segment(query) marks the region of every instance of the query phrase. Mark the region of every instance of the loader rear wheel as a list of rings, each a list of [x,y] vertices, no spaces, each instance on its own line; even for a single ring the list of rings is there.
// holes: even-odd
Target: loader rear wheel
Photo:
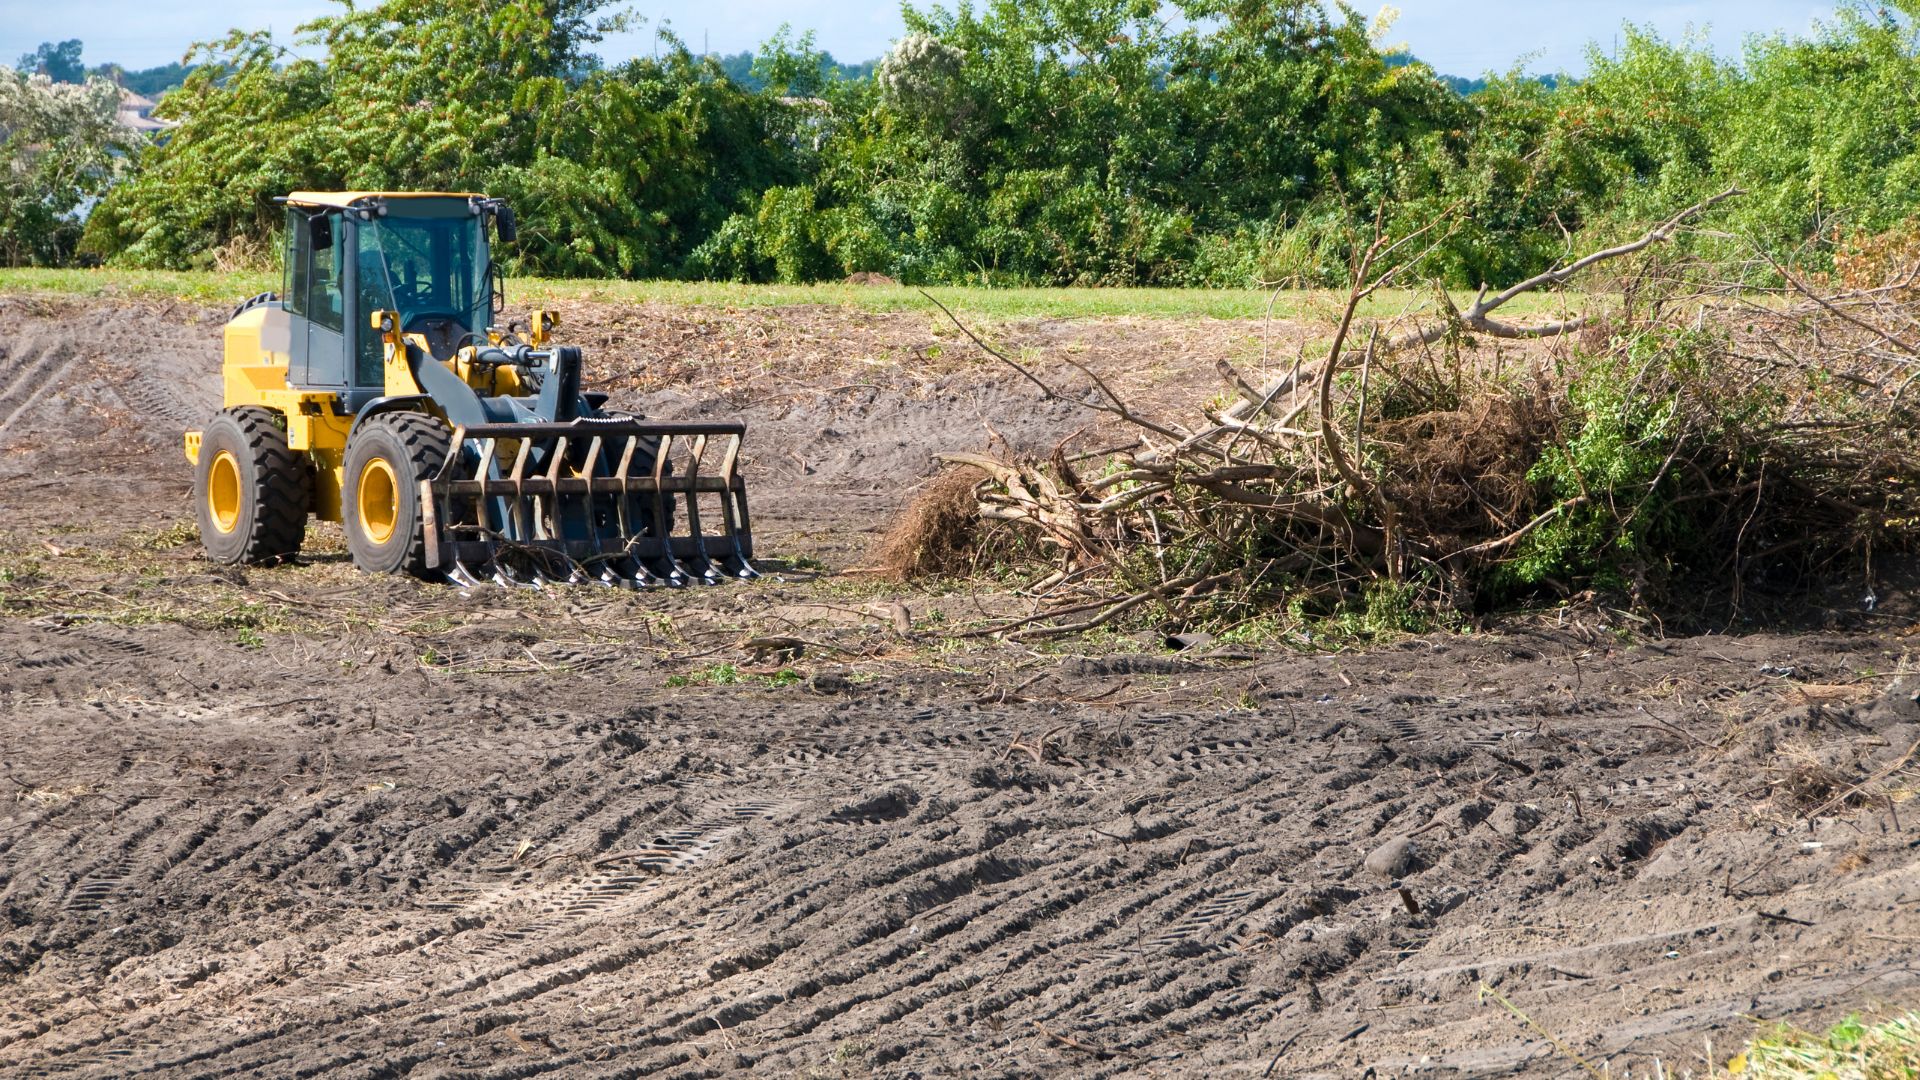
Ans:
[[[422,413],[390,412],[368,418],[353,435],[345,453],[342,516],[348,547],[356,567],[369,572],[427,575],[420,483],[439,474],[449,450],[451,434],[444,422]]]
[[[225,564],[259,564],[290,559],[299,552],[304,536],[310,496],[310,477],[301,457],[290,450],[274,411],[251,405],[223,411],[204,429],[195,477],[195,498],[200,537],[208,557]]]

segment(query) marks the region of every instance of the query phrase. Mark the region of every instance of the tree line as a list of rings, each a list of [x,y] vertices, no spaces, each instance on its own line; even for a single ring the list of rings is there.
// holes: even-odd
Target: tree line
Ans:
[[[741,73],[666,36],[660,55],[604,66],[589,48],[620,22],[604,0],[392,0],[345,10],[302,26],[300,55],[243,30],[195,48],[184,83],[164,97],[158,114],[178,122],[164,137],[116,158],[78,250],[125,266],[190,267],[272,257],[278,213],[269,198],[297,188],[484,190],[513,200],[524,223],[511,269],[530,274],[812,281],[871,271],[918,283],[1165,285],[1325,284],[1345,279],[1353,253],[1373,238],[1444,220],[1424,271],[1458,286],[1510,280],[1736,182],[1753,193],[1728,209],[1728,229],[1782,254],[1843,235],[1889,231],[1920,213],[1920,0],[1846,1],[1809,33],[1752,37],[1736,57],[1628,26],[1614,53],[1593,52],[1578,81],[1495,74],[1463,95],[1427,65],[1385,48],[1387,27],[1319,0],[999,0],[904,11],[907,34],[873,67],[836,65],[806,35],[778,34]]]
[[[83,61],[83,42],[77,38],[56,43],[46,42],[20,58],[16,70],[27,75],[39,74],[58,84],[83,84],[90,78],[104,78],[135,93],[152,97],[178,86],[190,70],[185,64],[175,62],[144,69],[129,70],[119,64],[109,63],[87,67]]]

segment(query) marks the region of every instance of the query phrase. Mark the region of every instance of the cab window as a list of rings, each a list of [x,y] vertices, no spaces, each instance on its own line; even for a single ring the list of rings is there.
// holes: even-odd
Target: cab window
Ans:
[[[329,243],[312,250],[306,294],[306,315],[316,325],[338,332],[344,332],[344,301],[342,290],[345,232],[342,227],[341,214],[338,210],[327,212]]]
[[[282,293],[283,305],[288,312],[297,315],[305,315],[307,308],[306,302],[309,276],[310,236],[306,223],[306,214],[289,206],[287,210],[286,227],[285,283]]]
[[[382,253],[377,225],[370,221],[357,224],[355,241],[357,316],[364,323],[375,311],[395,309],[387,264]],[[382,336],[363,325],[358,332],[354,383],[358,386],[382,386],[384,382],[385,343]]]

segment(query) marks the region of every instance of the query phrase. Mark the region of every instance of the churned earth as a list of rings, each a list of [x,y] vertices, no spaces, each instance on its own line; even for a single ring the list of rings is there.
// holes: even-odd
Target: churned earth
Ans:
[[[178,434],[219,406],[219,310],[162,301],[0,295],[0,1076],[168,1076],[1455,1076],[1704,1073],[1765,1026],[1920,1000],[1920,807],[1911,803],[1920,723],[1903,597],[1811,620],[1825,629],[1660,639],[1604,609],[1336,652],[1192,650],[1127,636],[1036,649],[959,634],[1020,601],[1003,585],[900,587],[866,573],[875,536],[932,473],[931,454],[1000,444],[1043,451],[1091,423],[1057,358],[1073,355],[1145,402],[1192,403],[1214,393],[1213,360],[1279,362],[1315,328],[1283,323],[1276,350],[1257,323],[1113,319],[1005,321],[987,332],[1068,392],[1052,399],[924,314],[577,304],[561,312],[614,403],[663,417],[745,416],[762,580],[676,592],[460,590],[353,573],[337,530],[317,525],[299,564],[235,571],[197,556]]]

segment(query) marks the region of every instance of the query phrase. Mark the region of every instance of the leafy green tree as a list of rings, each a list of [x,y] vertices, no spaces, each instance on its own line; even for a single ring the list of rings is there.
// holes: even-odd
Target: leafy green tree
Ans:
[[[1736,184],[1748,190],[1721,218],[1738,241],[1689,240],[1705,250],[1757,241],[1780,257],[1790,257],[1837,229],[1881,232],[1920,212],[1920,74],[1920,39],[1913,16],[1920,4],[1902,0],[1893,10],[1849,2],[1808,37],[1778,35],[1750,38],[1739,60],[1717,55],[1700,41],[1666,41],[1647,29],[1627,25],[1617,54],[1590,51],[1587,78],[1547,88],[1516,74],[1496,79],[1471,99],[1476,115],[1461,136],[1427,146],[1422,171],[1403,185],[1399,212],[1408,223],[1456,208],[1453,231],[1434,269],[1459,284],[1512,280],[1577,249],[1600,247],[1719,189]]]
[[[186,64],[175,62],[144,69],[129,71],[118,64],[109,63],[97,66],[89,70],[89,74],[106,78],[135,93],[155,98],[182,85],[191,70]]]
[[[1334,0],[987,0],[903,12],[908,31],[876,65],[849,70],[785,27],[750,58],[695,57],[669,36],[665,55],[606,67],[590,47],[621,20],[597,0],[390,0],[360,8],[342,0],[342,10],[299,28],[299,55],[240,31],[187,57],[194,66],[159,109],[180,126],[133,155],[131,171],[89,218],[86,244],[124,264],[203,265],[235,237],[268,238],[279,222],[270,197],[298,188],[478,189],[512,197],[524,213],[517,268],[534,273],[812,280],[876,270],[910,282],[1191,285],[1338,282],[1378,220],[1397,236],[1438,221],[1427,273],[1458,286],[1511,281],[1737,182],[1752,192],[1720,219],[1784,255],[1846,231],[1881,231],[1920,215],[1920,0],[1848,0],[1811,35],[1752,38],[1737,59],[1628,25],[1618,51],[1592,54],[1581,80],[1508,73],[1474,81],[1469,95],[1405,53],[1380,51],[1385,26]]]
[[[323,53],[317,60],[289,55],[262,33],[238,33],[195,50],[196,69],[156,112],[181,121],[165,141],[143,152],[133,179],[113,191],[89,223],[88,244],[123,264],[176,267],[204,264],[233,235],[272,236],[279,218],[270,198],[298,189],[474,190],[509,196],[520,204],[527,225],[517,249],[519,269],[537,273],[605,275],[671,274],[692,247],[753,191],[793,178],[770,134],[777,107],[734,86],[709,62],[695,60],[676,41],[667,56],[602,70],[587,49],[619,21],[599,16],[607,0],[389,0],[318,19],[299,28],[297,39]]]
[[[766,83],[754,73],[755,64],[761,61],[763,52],[743,51],[713,58],[727,78],[748,91],[757,92],[766,88]],[[823,51],[819,55],[821,63],[820,78],[823,84],[836,80],[855,80],[869,78],[877,65],[876,60],[853,63],[840,63],[831,54]]]
[[[79,84],[56,83],[44,74],[27,74],[0,66],[0,261],[9,266],[62,263],[72,252],[81,230],[78,214],[89,200],[103,191],[116,171],[116,152],[126,141],[115,121],[119,93],[112,83],[98,77]]]
[[[875,269],[909,280],[1001,280],[1084,284],[1187,283],[1240,274],[1257,257],[1208,254],[1208,238],[1241,231],[1244,245],[1258,247],[1301,216],[1322,213],[1327,201],[1370,209],[1391,190],[1402,145],[1464,113],[1461,103],[1424,65],[1386,62],[1358,14],[1307,0],[1181,0],[1171,21],[1155,0],[996,0],[980,8],[905,10],[909,32],[881,62],[872,89],[833,91],[812,187],[816,225],[801,231],[765,202],[729,224],[724,236],[732,272],[782,274]]]
[[[1710,134],[1718,178],[1741,183],[1752,191],[1733,212],[1738,227],[1785,253],[1830,226],[1880,232],[1920,212],[1920,28],[1920,2],[1894,0],[1883,5],[1849,4],[1807,38],[1763,37],[1748,42],[1741,77],[1732,88]]]
[[[36,50],[21,57],[18,68],[22,72],[44,75],[56,83],[79,84],[85,81],[87,72],[81,60],[83,45],[77,38],[58,43],[42,43]]]
[[[1469,113],[1461,126],[1425,139],[1397,188],[1392,217],[1402,232],[1434,220],[1447,226],[1429,272],[1449,282],[1464,285],[1511,282],[1565,257],[1571,248],[1593,247],[1700,198],[1716,180],[1711,135],[1723,115],[1736,71],[1704,49],[1666,42],[1650,32],[1628,25],[1618,55],[1589,54],[1589,78],[1553,86],[1517,71],[1489,78],[1484,90],[1468,99]]]

